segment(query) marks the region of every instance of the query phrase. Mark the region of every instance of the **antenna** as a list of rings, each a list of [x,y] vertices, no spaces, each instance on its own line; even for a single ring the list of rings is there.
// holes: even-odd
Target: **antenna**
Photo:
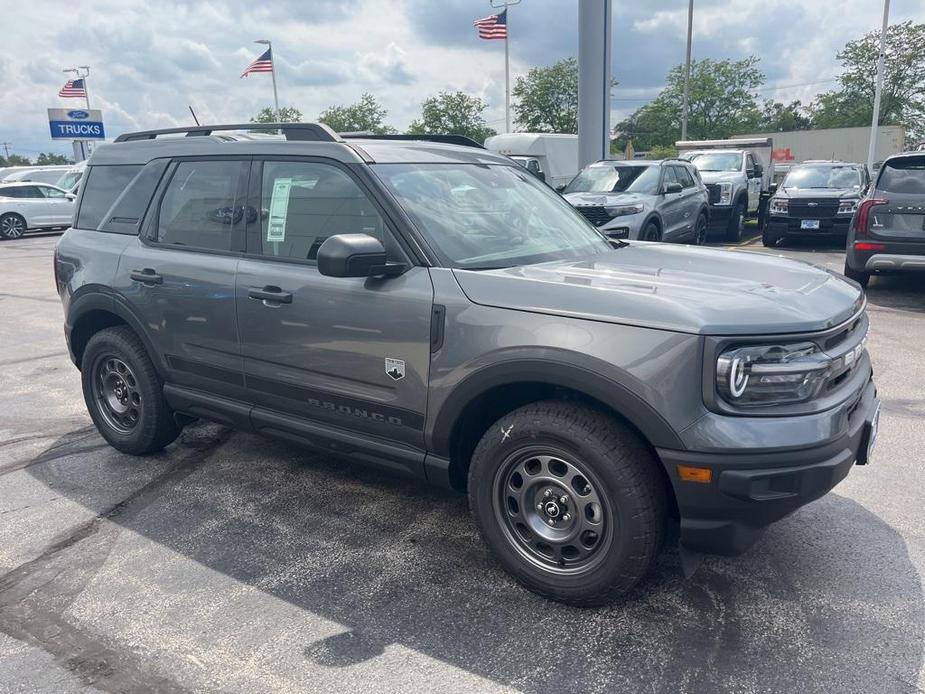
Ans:
[[[188,107],[193,119],[197,126],[201,125],[200,124],[193,109],[191,105],[188,106]]]

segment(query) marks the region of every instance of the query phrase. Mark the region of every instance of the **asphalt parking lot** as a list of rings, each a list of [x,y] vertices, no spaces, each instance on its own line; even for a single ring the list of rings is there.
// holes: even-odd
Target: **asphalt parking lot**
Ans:
[[[855,469],[835,491],[773,527],[748,553],[735,559],[708,557],[691,580],[684,578],[676,548],[665,549],[653,577],[625,602],[604,609],[580,610],[548,602],[521,589],[494,563],[476,534],[463,497],[346,464],[282,443],[207,424],[193,425],[165,452],[142,460],[119,454],[98,437],[83,406],[78,373],[67,358],[61,327],[62,313],[51,277],[55,234],[0,243],[0,692],[144,691],[325,692],[439,691],[444,692],[922,692],[925,637],[925,359],[925,279],[912,276],[875,279],[868,290],[872,327],[869,345],[884,408],[875,464]],[[819,243],[772,251],[841,269],[843,253]],[[753,240],[741,249],[768,252]]]

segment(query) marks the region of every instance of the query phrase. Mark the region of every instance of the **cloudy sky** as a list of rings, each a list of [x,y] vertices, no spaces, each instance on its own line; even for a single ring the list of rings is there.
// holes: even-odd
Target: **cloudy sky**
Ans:
[[[491,13],[488,0],[269,0],[260,4],[244,0],[83,0],[69,9],[48,0],[18,2],[16,16],[4,11],[4,49],[0,50],[0,140],[12,143],[11,150],[32,157],[39,151],[70,152],[69,143],[54,143],[48,138],[46,107],[79,107],[81,100],[56,97],[66,78],[61,68],[90,64],[91,105],[102,110],[111,137],[127,130],[191,124],[187,105],[192,105],[202,122],[241,122],[272,102],[270,75],[237,76],[261,50],[254,39],[273,39],[281,104],[295,106],[310,120],[328,105],[349,103],[368,90],[389,109],[388,123],[403,129],[419,112],[421,100],[444,89],[461,89],[484,97],[490,105],[487,117],[493,127],[503,128],[504,76],[503,41],[479,41],[471,21]],[[768,83],[761,96],[809,101],[815,93],[831,87],[840,69],[834,54],[846,41],[880,27],[881,0],[695,0],[694,56],[719,58],[758,55]],[[684,61],[687,0],[614,1],[613,73],[619,84],[613,95],[613,122],[657,94],[669,67]],[[524,0],[511,10],[512,74],[577,54],[577,0]],[[925,21],[925,1],[893,0],[890,21]]]

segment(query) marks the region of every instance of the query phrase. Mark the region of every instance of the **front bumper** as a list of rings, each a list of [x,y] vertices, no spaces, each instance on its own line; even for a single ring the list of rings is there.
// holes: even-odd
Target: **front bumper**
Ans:
[[[820,236],[839,236],[843,238],[847,236],[851,220],[851,214],[838,217],[819,218],[819,229],[801,229],[802,218],[798,218],[781,215],[775,215],[767,214],[767,233],[778,237],[795,236],[815,237]]]
[[[681,543],[690,550],[729,555],[740,554],[758,539],[766,526],[790,514],[800,507],[824,495],[843,479],[855,463],[865,464],[868,444],[879,403],[873,381],[869,380],[857,400],[847,408],[847,426],[836,438],[823,444],[770,453],[706,453],[658,449],[659,454],[673,485],[680,515]],[[711,469],[712,481],[708,483],[682,481],[677,473],[678,464]]]
[[[644,212],[632,215],[624,215],[613,218],[598,229],[609,238],[620,239],[639,239],[642,231],[644,222],[647,218],[649,212],[645,211]]]

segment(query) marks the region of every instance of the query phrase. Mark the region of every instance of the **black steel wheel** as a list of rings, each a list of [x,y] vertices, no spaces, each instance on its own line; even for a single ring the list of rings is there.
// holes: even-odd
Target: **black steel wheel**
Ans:
[[[506,570],[529,589],[546,597],[579,606],[603,605],[627,593],[646,576],[660,549],[666,522],[667,495],[656,458],[637,434],[611,415],[574,401],[549,400],[530,404],[509,413],[490,426],[473,452],[469,470],[469,496],[471,510],[482,537]]]
[[[144,406],[136,377],[130,367],[121,359],[113,354],[103,353],[97,356],[93,365],[93,393],[99,413],[110,427],[123,434],[129,434],[137,425]]]
[[[13,213],[8,213],[0,216],[0,238],[7,240],[12,240],[21,238],[24,234],[27,226],[24,218],[17,214]]]

